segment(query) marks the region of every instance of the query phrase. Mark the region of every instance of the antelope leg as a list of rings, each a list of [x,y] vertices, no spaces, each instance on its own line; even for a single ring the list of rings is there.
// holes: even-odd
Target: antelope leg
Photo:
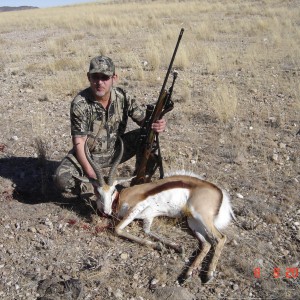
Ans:
[[[210,281],[213,278],[215,270],[216,270],[216,266],[220,257],[222,250],[226,242],[226,236],[221,233],[216,229],[215,229],[213,233],[216,238],[217,242],[217,243],[215,247],[213,256],[209,265],[207,275],[206,282]]]
[[[189,267],[187,271],[185,276],[186,278],[190,277],[193,273],[193,271],[197,269],[202,263],[204,259],[208,253],[211,247],[211,246],[204,238],[201,234],[197,233],[195,233],[197,237],[202,243],[202,250],[197,256]]]
[[[141,238],[128,232],[123,231],[133,220],[137,219],[138,215],[147,207],[142,203],[140,203],[130,210],[120,223],[116,226],[115,231],[118,235],[138,243],[144,245],[149,246],[155,249],[159,249],[160,248],[158,244],[152,241],[147,239]],[[152,221],[149,220],[151,226]]]
[[[182,246],[175,243],[176,242],[169,241],[164,237],[157,234],[149,231],[147,234],[156,240],[169,247],[182,254],[183,250]]]
[[[195,269],[199,268],[199,267],[208,253],[211,247],[211,244],[207,229],[205,225],[199,217],[195,216],[192,216],[187,219],[188,225],[202,245],[202,250],[197,256],[193,262],[189,267],[185,275],[186,278],[190,277]]]

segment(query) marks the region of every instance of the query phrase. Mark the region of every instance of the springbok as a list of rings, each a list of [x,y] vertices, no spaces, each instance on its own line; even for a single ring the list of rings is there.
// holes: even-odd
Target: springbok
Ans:
[[[97,181],[96,185],[100,196],[97,200],[97,206],[100,211],[108,215],[113,215],[118,218],[122,219],[115,228],[116,234],[120,236],[136,242],[159,250],[163,244],[180,252],[184,251],[181,246],[173,242],[168,241],[163,237],[155,233],[151,232],[151,225],[155,217],[160,216],[166,216],[175,218],[182,217],[186,217],[188,225],[202,245],[202,250],[188,268],[184,276],[186,278],[190,277],[196,269],[197,270],[208,253],[212,245],[216,242],[211,258],[206,275],[203,281],[207,282],[213,278],[217,263],[220,256],[226,240],[226,236],[219,231],[227,226],[234,216],[230,203],[228,194],[215,185],[200,178],[200,176],[190,173],[182,172],[179,174],[175,174],[153,182],[133,186],[123,189],[118,197],[114,197],[115,187],[118,182],[113,180],[114,173],[123,153],[123,144],[121,138],[121,152],[110,171],[109,176],[108,183],[106,184],[99,168],[92,160],[86,146],[86,155],[97,176]],[[156,240],[155,242],[150,239],[141,238],[124,230],[135,219],[143,219],[143,229],[146,234]]]

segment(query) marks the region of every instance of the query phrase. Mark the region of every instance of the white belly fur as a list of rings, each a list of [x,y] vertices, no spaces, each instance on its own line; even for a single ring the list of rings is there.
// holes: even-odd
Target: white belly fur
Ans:
[[[136,218],[142,219],[151,217],[153,218],[158,216],[181,217],[185,206],[189,197],[189,190],[182,188],[174,188],[176,189],[171,189],[149,197],[143,201],[145,208]]]

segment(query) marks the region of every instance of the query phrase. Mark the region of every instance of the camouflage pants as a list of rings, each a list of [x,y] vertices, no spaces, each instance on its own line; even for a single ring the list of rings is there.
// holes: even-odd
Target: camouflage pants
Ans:
[[[66,192],[71,192],[75,194],[79,194],[81,190],[80,186],[81,182],[72,175],[83,176],[85,175],[81,166],[77,160],[74,154],[74,150],[71,150],[66,157],[62,160],[55,173],[54,177],[54,181],[59,190]],[[135,154],[137,158],[136,167],[141,156],[139,152],[140,144],[139,146],[140,129],[137,129],[124,134],[122,138],[124,145],[124,152],[120,163],[122,163],[132,158]],[[101,168],[110,167],[116,156],[118,156],[120,146],[118,142],[116,148],[110,152],[104,153],[100,155],[92,155],[93,159]]]

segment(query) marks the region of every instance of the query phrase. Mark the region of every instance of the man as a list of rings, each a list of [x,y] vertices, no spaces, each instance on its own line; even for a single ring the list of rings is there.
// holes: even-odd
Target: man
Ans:
[[[101,167],[110,167],[114,159],[118,154],[119,144],[116,137],[120,136],[124,143],[124,153],[121,162],[126,161],[135,155],[139,156],[139,129],[125,133],[128,117],[141,126],[145,117],[145,112],[140,106],[134,97],[130,97],[123,89],[114,86],[118,79],[113,61],[109,57],[103,56],[97,56],[91,60],[89,70],[87,74],[90,86],[81,92],[73,99],[70,110],[71,130],[73,148],[63,160],[57,169],[54,178],[56,185],[63,191],[70,191],[76,193],[80,192],[79,185],[81,184],[74,178],[73,174],[87,177],[91,179],[96,179],[96,175],[85,154],[84,147],[85,143],[88,137],[88,146],[94,161]],[[166,121],[162,119],[152,124],[152,129],[158,133],[165,131]]]

